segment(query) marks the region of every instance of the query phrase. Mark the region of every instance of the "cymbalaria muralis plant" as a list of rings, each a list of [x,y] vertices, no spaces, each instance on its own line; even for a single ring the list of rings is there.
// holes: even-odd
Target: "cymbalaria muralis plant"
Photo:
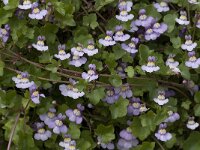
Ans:
[[[0,7],[0,142],[0,150],[100,150],[104,149],[113,150],[166,150],[171,149],[198,150],[200,146],[200,135],[199,131],[200,117],[200,93],[199,89],[200,79],[200,1],[196,0],[0,0]]]

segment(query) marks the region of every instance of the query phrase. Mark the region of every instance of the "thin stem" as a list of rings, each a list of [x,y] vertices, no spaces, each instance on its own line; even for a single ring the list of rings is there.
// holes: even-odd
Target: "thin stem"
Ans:
[[[162,145],[156,138],[152,136],[152,137],[157,144],[158,144],[161,149],[161,150],[165,150],[165,149]]]
[[[9,138],[9,142],[7,148],[7,150],[10,150],[11,145],[14,134],[16,129],[17,123],[18,123],[21,112],[19,112],[15,119],[15,122],[13,127]]]

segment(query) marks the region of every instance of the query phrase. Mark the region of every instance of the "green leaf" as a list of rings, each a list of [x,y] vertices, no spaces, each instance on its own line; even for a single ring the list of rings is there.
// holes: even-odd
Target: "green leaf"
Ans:
[[[196,103],[200,103],[200,92],[198,92],[200,91],[196,92],[194,96],[194,100]]]
[[[114,87],[118,87],[122,85],[122,81],[120,76],[118,75],[114,75],[110,77],[109,76],[109,81]]]
[[[163,19],[164,20],[164,24],[165,22],[168,26],[168,31],[166,32],[170,33],[174,30],[175,24],[175,20],[177,17],[177,15],[175,14],[169,14],[165,15]]]
[[[125,70],[125,72],[127,72],[129,78],[133,78],[134,76],[134,70],[132,66],[128,66]]]
[[[200,104],[198,104],[194,106],[194,112],[195,116],[200,116]]]
[[[115,0],[96,0],[95,5],[95,9],[98,11],[99,10],[106,5],[113,2]]]
[[[165,142],[166,147],[169,148],[173,148],[173,147],[177,142],[176,135],[174,134],[172,134],[172,139],[169,140]]]
[[[183,146],[183,150],[198,150],[200,146],[200,133],[196,131],[192,132],[189,133],[191,133],[189,137],[188,137],[186,141],[184,141]]]
[[[189,110],[190,106],[192,102],[188,100],[183,102],[182,101],[181,107],[186,108],[184,109]]]
[[[182,43],[181,42],[181,38],[180,37],[176,37],[172,36],[174,37],[170,37],[170,40],[173,45],[172,46],[176,49],[180,48]]]
[[[68,134],[69,133],[71,135],[72,139],[79,139],[80,135],[80,126],[74,123],[70,123],[69,126]]]
[[[179,68],[181,72],[181,74],[184,78],[189,79],[190,79],[191,76],[190,75],[189,68],[187,67],[182,63],[183,64],[179,65]]]
[[[65,14],[65,6],[64,8],[65,4],[62,2],[57,2],[53,3],[53,4],[55,8],[60,14],[64,16]]]
[[[90,102],[95,105],[98,104],[101,99],[104,98],[105,94],[104,90],[106,89],[102,87],[100,88],[98,88],[94,90],[90,93],[87,94],[87,98],[88,97]]]
[[[97,129],[95,129],[95,134],[101,138],[103,143],[107,143],[114,139],[115,139],[114,129],[113,125],[103,126],[105,125],[101,124],[97,126]]]
[[[143,142],[142,145],[139,145],[132,149],[135,150],[154,150],[155,146],[155,142]]]
[[[0,26],[8,22],[10,16],[11,17],[13,14],[13,12],[9,10],[5,10],[1,8],[0,11],[0,18],[1,22],[0,20]]]
[[[1,59],[0,61],[0,76],[3,76],[4,70],[3,71],[5,64]]]
[[[109,107],[109,109],[111,113],[112,118],[115,119],[117,118],[126,116],[127,112],[127,107],[129,103],[130,102],[126,99],[124,99],[120,97],[120,99],[115,103]]]
[[[99,25],[97,21],[97,17],[95,13],[90,14],[88,15],[83,17],[83,25],[91,27],[93,29],[94,29]]]
[[[45,68],[53,73],[56,73],[58,68],[58,67],[54,65],[56,64],[48,64]]]
[[[39,56],[39,62],[42,63],[50,63],[53,57],[51,56],[49,52],[44,52],[44,54],[43,52],[41,56]]]
[[[145,139],[150,135],[151,131],[148,127],[142,127],[142,125],[139,118],[133,118],[133,121],[131,122],[133,122],[131,126],[130,126],[132,130],[132,133],[141,140],[144,140]]]

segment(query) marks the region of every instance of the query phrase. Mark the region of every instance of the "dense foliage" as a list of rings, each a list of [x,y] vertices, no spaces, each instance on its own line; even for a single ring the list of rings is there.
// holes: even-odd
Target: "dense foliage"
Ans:
[[[106,149],[133,150],[164,150],[171,149],[198,150],[200,146],[199,120],[200,114],[200,98],[199,85],[200,61],[198,49],[200,48],[200,3],[194,0],[81,0],[1,0],[0,5],[0,99],[0,149],[15,150],[76,150]]]

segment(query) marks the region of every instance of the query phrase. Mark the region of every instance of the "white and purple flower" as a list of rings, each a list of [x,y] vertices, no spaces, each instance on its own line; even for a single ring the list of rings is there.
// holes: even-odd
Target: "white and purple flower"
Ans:
[[[71,136],[69,135],[64,135],[64,141],[59,142],[59,146],[63,147],[64,148],[66,149],[64,150],[76,150],[76,141],[71,139]]]
[[[0,28],[0,39],[4,42],[2,43],[6,43],[8,41],[10,34],[10,27],[7,23],[4,27],[5,28]]]
[[[124,34],[123,31],[123,27],[121,26],[116,26],[115,31],[116,29],[116,32],[114,36],[113,37],[115,41],[122,41],[122,42],[127,40],[131,37],[130,36],[129,34]]]
[[[101,146],[101,148],[110,150],[114,150],[115,146],[114,146],[113,142],[103,143],[102,140],[100,136],[98,136],[97,139],[98,140],[97,144]]]
[[[44,114],[40,115],[39,114],[40,120],[44,121],[45,124],[49,126],[49,124],[52,124],[56,119],[56,109],[54,108],[50,108],[48,112]]]
[[[185,62],[185,65],[188,67],[195,69],[199,67],[200,65],[200,58],[196,58],[195,53],[195,51],[190,51],[192,52],[188,52],[188,54],[189,60]]]
[[[153,4],[155,8],[156,8],[158,12],[166,12],[170,10],[170,9],[167,2],[163,1],[159,2],[161,3],[155,3]]]
[[[32,8],[32,4],[30,0],[23,0],[23,3],[18,5],[18,8],[25,10]]]
[[[63,122],[66,117],[66,116],[61,114],[60,112],[56,117],[55,121],[54,122],[50,122],[48,126],[50,128],[54,130],[52,131],[56,134],[60,134],[61,133],[65,134],[67,132],[68,128],[67,127]]]
[[[96,65],[95,64],[91,64],[89,65],[89,69],[86,74],[86,72],[83,72],[82,74],[82,78],[89,82],[90,82],[94,80],[98,79],[98,75],[96,71]]]
[[[167,119],[166,118],[164,122],[174,122],[180,119],[180,115],[177,113],[173,113],[173,111],[168,111],[168,115],[169,115]]]
[[[129,44],[123,43],[121,45],[122,49],[123,49],[128,52],[134,54],[138,52],[138,49],[136,47],[139,41],[139,39],[137,38],[132,38],[130,43]]]
[[[149,16],[146,15],[146,10],[145,9],[141,9],[139,12],[139,19],[135,20],[135,25],[138,26],[149,27],[153,21],[155,19],[153,17]]]
[[[166,62],[166,66],[169,66],[169,68],[174,68],[178,66],[179,64],[179,62],[174,60],[175,55],[173,54],[169,54],[169,55]]]
[[[153,28],[154,27],[150,26],[146,28],[144,38],[145,36],[145,40],[149,41],[152,40],[156,40],[160,35],[160,33],[158,33],[154,32]]]
[[[120,93],[116,93],[113,87],[109,87],[111,88],[107,88],[106,95],[107,96],[103,99],[101,100],[109,104],[113,104],[114,103],[118,100],[120,95],[118,94]]]
[[[2,0],[5,6],[6,5],[9,3],[9,0]]]
[[[133,3],[130,1],[123,0],[119,0],[119,2],[118,7],[122,7],[126,6],[127,7],[127,11],[130,12],[131,10],[132,5],[133,7]]]
[[[195,130],[198,126],[199,128],[199,123],[195,122],[194,119],[196,118],[192,117],[189,117],[188,121],[186,126],[188,126],[186,127],[192,130]]]
[[[166,131],[167,125],[166,123],[162,123],[164,124],[160,124],[159,127],[157,134],[156,132],[155,135],[158,140],[163,141],[163,142],[168,141],[172,138],[172,134]]]
[[[178,24],[183,25],[187,25],[191,22],[187,20],[187,15],[186,11],[180,11],[180,17],[175,19]]]
[[[133,32],[138,31],[138,27],[136,26],[135,21],[132,21],[130,26],[131,30],[130,28],[129,32]]]
[[[134,97],[130,99],[129,104],[127,108],[127,111],[128,115],[132,116],[136,116],[140,115],[141,110],[140,109],[141,105],[141,101],[140,98],[138,98]]]
[[[44,94],[40,94],[38,90],[37,91],[37,87],[34,83],[30,88],[29,86],[30,96],[31,94],[31,99],[35,104],[39,104],[40,102],[40,97],[46,98],[45,97],[45,95]]]
[[[76,81],[70,78],[69,80],[70,84],[68,85],[63,84],[59,86],[59,90],[60,90],[62,95],[72,97],[70,98],[76,99],[83,96],[85,93],[81,91],[80,91],[74,86],[78,83]]]
[[[169,99],[165,97],[165,91],[161,90],[162,91],[158,91],[158,95],[157,98],[152,99],[158,104],[162,106],[163,105],[167,103],[168,103]]]
[[[29,81],[28,76],[29,78],[29,74],[26,72],[21,72],[21,73],[16,76],[18,77],[12,77],[12,79],[15,83],[17,88],[25,89],[30,87],[35,83],[33,81]]]
[[[148,57],[148,61],[147,65],[142,65],[141,69],[146,72],[147,72],[151,73],[159,70],[160,68],[160,67],[155,65],[156,59],[154,56],[150,56]]]
[[[112,46],[116,44],[116,43],[113,39],[113,32],[111,31],[106,31],[106,35],[108,35],[103,39],[99,39],[99,43],[105,46]]]
[[[121,6],[120,8],[119,6],[120,14],[115,16],[117,17],[116,18],[121,21],[126,22],[133,19],[134,17],[134,15],[132,14],[128,14],[127,7],[128,6]]]
[[[200,2],[199,2],[196,0],[188,0],[189,3],[194,4],[199,4]]]
[[[29,13],[28,17],[29,15],[29,18],[33,19],[42,20],[47,14],[47,10],[40,10],[38,7],[38,3],[36,2],[35,1],[32,5],[32,11],[33,12]]]
[[[83,49],[84,53],[85,53],[89,56],[92,56],[98,53],[98,48],[97,50],[94,46],[94,41],[90,40],[89,39],[87,48],[85,48]]]
[[[37,39],[37,44],[33,43],[32,46],[39,51],[47,51],[48,50],[48,46],[45,46],[44,42],[45,40],[45,36],[38,36]]]
[[[119,150],[129,150],[129,149],[134,147],[138,145],[139,142],[134,135],[133,135],[130,127],[126,128],[128,129],[124,129],[120,132],[119,136],[120,134],[120,137],[118,141],[117,146]]]
[[[43,122],[39,123],[40,122],[36,123],[37,131],[38,132],[34,134],[34,139],[38,140],[45,141],[49,138],[50,138],[52,134],[49,130],[45,130],[44,127],[44,123]]]
[[[82,53],[80,53],[74,52],[76,53],[72,53],[72,58],[70,62],[69,60],[69,64],[75,66],[75,67],[79,67],[86,63],[87,59],[87,58],[83,56],[78,56]]]
[[[125,84],[120,87],[114,89],[115,91],[115,93],[117,93],[124,98],[128,98],[132,97],[133,94],[131,89],[128,83]]]
[[[75,47],[71,48],[71,50],[72,54],[80,56],[83,56],[84,54],[83,48],[82,44],[78,43],[77,47]]]
[[[65,45],[58,45],[58,54],[55,54],[54,56],[59,59],[62,60],[68,59],[70,56],[70,54],[65,52],[65,48],[66,49]]]
[[[82,104],[77,104],[77,109],[71,110],[73,109],[69,109],[65,112],[67,117],[68,117],[71,122],[75,122],[77,124],[81,124],[83,120],[82,111],[85,109],[84,106],[80,105]]]
[[[185,40],[185,44],[182,44],[181,47],[183,50],[192,51],[193,51],[194,47],[195,49],[197,45],[197,43],[192,41],[192,39],[191,35],[186,35],[185,38],[186,42]]]
[[[152,30],[156,33],[158,34],[162,34],[167,31],[168,27],[167,24],[163,23],[161,23],[155,22],[153,25],[153,26]]]

